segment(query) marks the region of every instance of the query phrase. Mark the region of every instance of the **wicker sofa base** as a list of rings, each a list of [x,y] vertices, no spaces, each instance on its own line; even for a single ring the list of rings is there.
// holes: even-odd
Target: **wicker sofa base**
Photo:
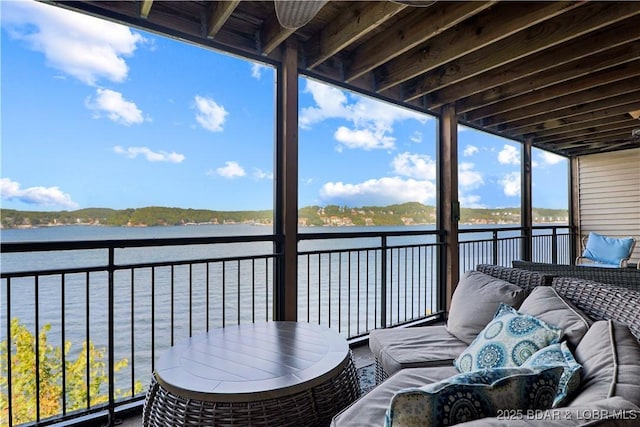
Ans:
[[[603,283],[626,287],[633,290],[640,291],[640,269],[634,268],[605,268],[601,267],[549,264],[518,260],[513,260],[512,264],[515,269],[534,271],[544,274],[559,277],[570,277]]]
[[[322,383],[300,392],[266,400],[240,402],[238,401],[199,400],[175,394],[163,387],[154,376],[147,392],[143,413],[142,425],[153,427],[180,426],[327,426],[335,414],[360,397],[361,391],[356,369],[350,354],[348,362],[335,376]]]

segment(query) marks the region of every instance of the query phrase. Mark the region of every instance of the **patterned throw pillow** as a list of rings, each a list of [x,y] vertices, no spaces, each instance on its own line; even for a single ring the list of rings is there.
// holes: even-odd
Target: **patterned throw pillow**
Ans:
[[[529,358],[522,366],[527,368],[534,369],[546,368],[559,366],[565,368],[559,382],[558,391],[553,403],[553,408],[560,406],[569,396],[579,388],[580,384],[580,373],[582,366],[575,359],[565,341],[561,343],[553,344],[541,349]]]
[[[524,413],[530,410],[543,410],[551,408],[563,370],[560,366],[538,370],[519,368],[499,368],[459,374],[448,379],[419,388],[411,388],[400,390],[393,396],[385,415],[385,427],[432,426],[452,425],[476,419],[498,416],[509,411],[518,411]]]
[[[546,323],[535,317],[521,313],[509,305],[501,303],[493,319],[480,333],[469,346],[454,362],[455,367],[461,372],[468,372],[480,369],[487,369],[501,367],[515,367],[520,366],[532,355],[542,348],[559,341],[562,330]]]

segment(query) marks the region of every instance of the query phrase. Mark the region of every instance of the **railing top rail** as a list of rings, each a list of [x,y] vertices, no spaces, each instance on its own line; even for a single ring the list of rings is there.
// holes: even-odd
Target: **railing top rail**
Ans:
[[[532,228],[535,229],[567,229],[570,231],[572,228],[572,226],[567,224],[561,225],[562,224],[558,224],[556,225],[533,225]]]
[[[336,253],[361,252],[382,251],[386,250],[403,249],[412,249],[428,247],[435,247],[444,246],[445,242],[429,242],[431,243],[410,244],[392,245],[388,245],[385,247],[374,246],[333,249],[306,250],[298,251],[298,255],[303,255],[301,256],[310,255],[327,254]]]
[[[264,242],[274,242],[278,240],[277,236],[270,234],[263,235],[223,236],[196,237],[174,238],[125,239],[109,240],[83,240],[16,242],[4,242],[0,244],[0,252],[4,253],[27,252],[36,252],[70,250],[103,249],[116,248],[120,249],[129,248],[149,247],[160,246],[174,246],[229,243]]]
[[[298,234],[298,240],[340,239],[343,238],[378,238],[384,236],[411,236],[444,234],[444,231],[432,230],[397,230],[391,231],[368,231],[346,232],[314,232],[310,233],[304,232]]]
[[[461,228],[457,231],[461,234],[468,233],[476,233],[503,232],[519,230],[523,230],[526,228],[521,226],[518,225],[514,226],[499,227],[483,228],[478,227],[476,228]],[[540,230],[541,229],[571,229],[571,226],[567,225],[535,225],[531,228]]]
[[[0,272],[0,278],[3,279],[23,277],[63,275],[82,273],[103,272],[110,268],[116,271],[121,270],[150,268],[213,263],[236,262],[256,260],[265,260],[279,257],[280,253],[268,253],[270,254],[225,257],[209,258],[200,258],[170,261],[159,261],[139,263],[117,264],[112,265],[104,264],[94,266],[36,270]]]

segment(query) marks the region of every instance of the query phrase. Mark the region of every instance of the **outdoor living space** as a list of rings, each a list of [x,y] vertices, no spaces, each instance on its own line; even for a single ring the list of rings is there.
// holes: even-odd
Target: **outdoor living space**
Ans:
[[[0,425],[213,425],[221,417],[239,425],[291,425],[351,425],[373,405],[380,426],[394,396],[424,378],[438,382],[458,374],[453,361],[483,332],[502,303],[545,319],[544,300],[578,307],[585,328],[570,349],[589,372],[589,349],[623,336],[621,354],[634,356],[639,335],[636,305],[640,298],[640,102],[640,2],[526,1],[138,1],[45,1],[3,5],[3,84],[3,92],[2,265],[0,289],[0,327],[6,340],[0,364]],[[59,33],[78,43],[116,34],[122,38],[117,60],[121,86],[148,97],[146,106],[184,104],[192,122],[170,110],[152,117],[125,97],[101,84],[104,75],[62,70],[60,63],[77,57],[94,65],[109,62],[105,51],[39,51]],[[21,187],[15,175],[30,170],[16,166],[40,126],[56,140],[76,142],[45,147],[30,169],[67,177],[88,208],[104,192],[82,185],[80,175],[113,190],[115,203],[132,203],[120,209],[80,209],[69,216],[73,198],[55,185]],[[37,60],[39,69],[56,71],[42,80],[23,78],[32,87],[66,88],[56,96],[41,96],[45,112],[34,108],[27,120],[10,120],[8,112],[29,110],[11,91]],[[270,209],[226,209],[164,208],[147,201],[160,192],[176,198],[195,191],[204,205],[233,201],[245,207],[260,200]],[[597,409],[636,418],[636,387],[625,384],[614,397],[597,392]],[[586,239],[590,235],[625,244],[629,252],[615,259],[599,258],[587,266],[576,265],[595,252]],[[45,192],[67,203],[54,217],[50,207],[36,213],[19,204]],[[216,84],[233,113],[201,92],[183,88],[194,81]],[[403,357],[410,352],[430,357],[429,348],[460,353],[436,359],[439,371]],[[92,161],[75,170],[59,159],[92,147]],[[431,331],[425,342],[438,342],[407,351],[402,337],[422,332]],[[234,129],[241,137],[232,141],[219,131],[227,117],[241,118]],[[55,122],[65,109],[86,116],[81,125]],[[113,125],[80,140],[75,140],[89,122]],[[495,197],[490,208],[477,202],[481,180]],[[177,56],[158,64],[150,57],[170,44]],[[267,162],[269,167],[242,168],[236,154]],[[186,158],[171,142],[190,150],[185,175],[172,172]],[[551,193],[565,197],[559,209],[542,207]],[[490,288],[501,296],[485,307],[479,294]],[[469,326],[467,313],[484,312],[483,325]],[[463,341],[449,331],[456,323],[469,333]],[[224,55],[229,66],[216,68],[208,57]],[[349,182],[341,173],[354,169],[367,172]],[[309,147],[324,149],[336,157],[321,160]],[[140,56],[124,41],[149,45]],[[85,109],[60,107],[74,96]],[[310,178],[321,169],[327,176],[322,186]],[[114,132],[116,126],[131,131],[130,142]],[[561,165],[565,174],[546,176],[552,165]],[[189,137],[159,127],[155,124],[185,129]],[[161,90],[170,83],[179,89],[170,97]],[[148,165],[167,167],[157,179]],[[131,166],[126,174],[114,166],[118,160]],[[559,383],[557,368],[543,380]],[[201,187],[181,178],[197,174]],[[37,342],[42,344],[17,348],[18,340]],[[129,106],[118,114],[108,108],[115,104]],[[270,369],[252,363],[275,348],[262,362]],[[135,180],[146,190],[129,191]],[[6,53],[24,60],[4,61]],[[269,409],[255,416],[255,405]],[[632,373],[637,366],[622,357]],[[79,234],[63,236],[72,227]]]

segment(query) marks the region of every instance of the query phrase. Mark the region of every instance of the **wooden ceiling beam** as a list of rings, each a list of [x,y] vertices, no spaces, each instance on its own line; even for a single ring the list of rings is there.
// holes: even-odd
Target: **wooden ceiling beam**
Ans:
[[[499,3],[481,13],[442,33],[393,60],[376,70],[376,77],[379,91],[383,91],[400,84],[410,79],[498,41],[520,31],[575,7],[579,3],[561,2],[543,2],[537,3],[509,2]],[[496,25],[496,16],[500,16],[500,25]]]
[[[211,39],[216,37],[216,36],[223,26],[227,21],[240,2],[240,0],[228,0],[226,1],[220,1],[212,2],[210,6],[207,30],[207,37]]]
[[[611,142],[595,144],[579,143],[569,145],[565,148],[561,150],[555,150],[562,152],[565,156],[570,157],[581,156],[593,154],[598,154],[606,152],[619,151],[617,150],[640,148],[640,143],[629,141],[625,141],[621,142]],[[548,150],[553,150],[554,148],[549,147]]]
[[[625,95],[634,88],[632,76],[640,76],[640,60],[629,64],[635,64],[629,70],[625,79],[597,87],[597,79],[589,80],[593,85],[584,84],[587,88],[578,92],[572,90],[571,86],[579,87],[579,82],[572,85],[565,83],[556,88],[558,97],[551,89],[537,97],[537,91],[530,95],[524,97],[533,102],[538,99],[542,101],[535,103],[518,103],[519,108],[481,119],[483,126],[491,127],[516,122],[530,118],[535,120],[536,115],[553,114],[557,112],[567,111],[571,108],[578,113],[594,109],[595,105],[600,105],[605,108],[618,102],[617,97]],[[554,96],[549,100],[547,96]]]
[[[344,10],[317,35],[305,43],[305,49],[308,53],[306,61],[309,69],[314,68],[342,50],[408,7],[404,4],[382,1],[377,1],[372,4],[359,2],[349,2],[349,6]]]
[[[555,109],[560,109],[571,104],[575,105],[596,100],[618,94],[630,89],[633,85],[630,79],[640,75],[640,59],[636,60],[594,73],[537,90],[496,103],[470,111],[463,116],[469,121],[474,121],[482,119],[488,119],[487,124],[503,123],[503,119],[508,120],[514,117],[518,118],[530,116]],[[640,45],[636,47],[640,50]],[[640,58],[636,54],[635,58]]]
[[[295,33],[296,30],[282,27],[276,17],[274,8],[274,13],[264,24],[261,33],[261,45],[262,55],[266,56],[269,55],[290,36]]]
[[[544,69],[539,72],[524,72],[522,77],[497,87],[462,98],[457,103],[459,113],[473,114],[479,109],[490,110],[491,106],[508,102],[512,99],[551,87],[557,86],[561,83],[582,78],[588,79],[593,74],[640,58],[640,43],[629,43],[567,63],[551,68]],[[543,57],[552,60],[550,55],[542,55],[536,57],[532,62]],[[468,86],[467,82],[471,82],[476,79],[471,79],[462,83],[463,86]],[[640,25],[636,25],[637,32],[640,37]],[[452,89],[456,91],[463,89],[456,86]],[[569,56],[571,51],[568,49],[565,56]],[[477,80],[483,81],[482,75]],[[535,81],[535,86],[531,83]]]
[[[379,66],[404,53],[435,36],[475,15],[491,6],[495,1],[474,1],[470,2],[444,2],[440,7],[430,7],[425,9],[417,8],[413,12],[384,31],[376,35],[349,54],[350,62],[347,68],[345,81],[350,82]]]
[[[617,151],[627,149],[633,149],[640,148],[640,143],[633,141],[625,141],[623,142],[616,142],[603,144],[599,144],[596,146],[590,146],[586,145],[577,149],[570,149],[566,150],[568,156],[574,156],[578,155],[580,156],[592,154],[597,154],[605,152]]]
[[[480,74],[475,77],[441,89],[426,95],[425,104],[432,108],[436,108],[447,103],[457,101],[456,105],[458,113],[464,113],[476,107],[482,106],[530,91],[534,88],[531,76],[554,67],[554,73],[564,75],[565,70],[575,76],[577,72],[584,74],[582,66],[587,67],[590,73],[624,61],[617,61],[617,55],[636,46],[628,42],[640,39],[640,22],[634,19],[625,21],[620,25],[614,25],[597,32],[567,42],[546,51],[544,55],[530,56]],[[615,51],[616,55],[607,53],[607,49],[618,47],[623,51]],[[591,55],[599,55],[595,61],[590,60]],[[539,73],[534,79],[540,78]]]
[[[621,138],[630,137],[633,126],[626,125],[626,127],[618,129],[607,130],[599,129],[597,131],[581,135],[573,135],[555,139],[535,140],[536,143],[551,144],[560,144],[568,142],[571,143],[579,141],[594,142],[602,140],[610,140],[613,138]],[[595,138],[594,135],[598,135]]]
[[[535,142],[550,142],[556,139],[562,138],[566,136],[580,136],[585,135],[602,130],[608,130],[621,128],[629,126],[629,117],[624,115],[620,115],[609,118],[597,120],[590,122],[577,123],[575,124],[553,129],[535,132],[530,134],[524,135],[525,138],[531,139]]]
[[[442,65],[410,82],[405,85],[405,100],[412,100],[445,87],[476,76],[487,71],[526,57],[597,30],[611,24],[640,13],[640,9],[637,4],[629,3],[625,5],[602,2],[584,4],[572,14],[561,15],[535,25],[510,37],[501,39],[489,46],[466,55],[450,63]]]
[[[153,0],[143,0],[140,4],[140,17],[144,19],[147,19],[151,10],[153,4]]]
[[[543,114],[535,117],[504,125],[498,126],[498,131],[503,133],[511,137],[519,137],[525,134],[533,133],[539,130],[558,128],[568,125],[602,119],[621,114],[640,108],[640,90],[636,90],[627,94],[617,97],[590,103],[588,111],[584,111],[584,108],[572,107],[564,110]]]

